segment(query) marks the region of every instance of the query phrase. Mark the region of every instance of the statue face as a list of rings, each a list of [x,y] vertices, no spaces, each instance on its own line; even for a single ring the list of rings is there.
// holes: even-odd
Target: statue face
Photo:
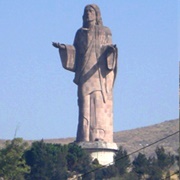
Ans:
[[[85,19],[84,20],[88,22],[96,21],[96,13],[94,9],[90,6],[87,6],[84,13],[84,17]]]

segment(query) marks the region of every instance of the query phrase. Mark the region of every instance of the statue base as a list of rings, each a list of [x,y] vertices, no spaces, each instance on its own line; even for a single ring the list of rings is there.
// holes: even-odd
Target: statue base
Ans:
[[[114,160],[114,155],[116,151],[117,153],[118,148],[116,143],[110,143],[102,141],[96,141],[92,142],[78,142],[77,144],[87,151],[89,153],[93,160],[97,159],[101,165],[107,165],[113,164]]]

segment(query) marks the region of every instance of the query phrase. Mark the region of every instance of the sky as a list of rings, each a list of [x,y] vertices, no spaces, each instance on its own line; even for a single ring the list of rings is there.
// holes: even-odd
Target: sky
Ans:
[[[180,5],[177,0],[112,0],[108,0],[104,1],[100,0],[81,0],[77,1],[73,0],[55,0],[51,1],[47,0],[40,0],[36,1],[26,0],[7,1],[0,0],[0,108],[0,139],[11,139],[15,137],[20,137],[31,140],[74,137],[76,136],[78,117],[77,94],[77,86],[73,83],[74,73],[63,69],[58,52],[52,45],[53,41],[72,45],[76,31],[82,26],[82,18],[84,7],[88,4],[94,3],[98,5],[101,11],[103,24],[111,29],[113,39],[113,43],[117,45],[119,53],[118,60],[118,72],[114,88],[114,132],[122,131],[151,125],[178,118],[178,70],[180,53],[178,41],[179,36],[178,32],[180,17],[178,9]]]

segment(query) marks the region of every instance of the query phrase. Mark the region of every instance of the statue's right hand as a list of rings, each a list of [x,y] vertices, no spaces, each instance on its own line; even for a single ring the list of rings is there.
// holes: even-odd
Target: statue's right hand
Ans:
[[[52,42],[52,45],[57,48],[61,49],[65,49],[65,45],[55,42]]]
[[[53,42],[52,43],[52,44],[54,47],[59,48],[59,43]]]

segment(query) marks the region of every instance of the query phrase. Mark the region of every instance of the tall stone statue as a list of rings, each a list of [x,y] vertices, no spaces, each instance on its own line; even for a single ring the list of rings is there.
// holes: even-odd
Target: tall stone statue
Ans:
[[[74,82],[78,87],[78,95],[79,117],[76,141],[79,142],[87,142],[102,141],[110,143],[113,142],[113,87],[116,75],[117,65],[117,50],[116,45],[112,45],[112,36],[111,32],[109,28],[104,26],[101,17],[100,10],[97,5],[93,4],[85,6],[83,17],[83,25],[76,33],[73,45],[67,45],[54,42],[51,44],[55,47],[59,49],[59,51],[63,67],[68,70],[75,72]]]

